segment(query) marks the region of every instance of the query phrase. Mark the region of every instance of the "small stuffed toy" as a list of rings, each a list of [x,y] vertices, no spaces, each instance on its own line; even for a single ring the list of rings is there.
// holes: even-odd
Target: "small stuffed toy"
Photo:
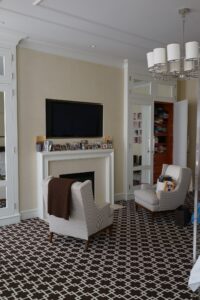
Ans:
[[[165,181],[165,186],[164,191],[165,191],[169,192],[174,190],[175,189],[175,185],[174,181]]]

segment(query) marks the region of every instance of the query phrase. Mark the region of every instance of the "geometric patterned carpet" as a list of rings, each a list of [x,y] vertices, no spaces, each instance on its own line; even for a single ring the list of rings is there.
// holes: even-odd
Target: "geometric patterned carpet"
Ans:
[[[111,299],[118,300],[127,299],[140,300],[166,300],[199,299],[197,295],[189,290],[187,286],[189,274],[192,264],[192,225],[182,228],[177,227],[174,222],[174,214],[170,212],[161,214],[152,221],[151,214],[140,208],[136,214],[132,200],[125,202],[120,202],[125,208],[114,211],[114,221],[112,235],[105,233],[100,234],[92,240],[87,252],[84,251],[84,242],[74,238],[54,235],[53,244],[48,242],[48,226],[45,222],[38,219],[29,219],[15,225],[11,225],[0,228],[0,300],[22,299],[55,300],[53,299],[80,300],[94,299],[103,300]]]

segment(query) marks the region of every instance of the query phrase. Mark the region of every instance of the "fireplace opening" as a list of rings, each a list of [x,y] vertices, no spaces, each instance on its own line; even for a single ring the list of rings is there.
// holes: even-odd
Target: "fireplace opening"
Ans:
[[[62,174],[61,173],[60,178],[65,178],[76,179],[77,181],[84,182],[86,180],[90,180],[92,181],[92,185],[93,195],[95,195],[95,188],[94,184],[95,178],[95,172],[83,172],[79,173],[75,173],[67,174]]]

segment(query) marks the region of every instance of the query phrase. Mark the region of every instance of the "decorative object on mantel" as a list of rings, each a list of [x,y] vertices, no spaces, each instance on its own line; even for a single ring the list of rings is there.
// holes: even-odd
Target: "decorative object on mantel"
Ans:
[[[53,142],[49,140],[45,140],[43,144],[43,150],[46,151],[51,151],[52,150]]]
[[[37,136],[36,139],[36,148],[37,152],[44,151],[46,152],[51,151],[66,151],[71,150],[69,151],[82,150],[87,150],[106,149],[112,149],[113,147],[113,141],[111,137],[109,136],[105,136],[102,140],[94,142],[89,143],[88,140],[82,140],[78,142],[69,143],[61,144],[53,144],[53,142],[49,140],[48,139],[47,141],[45,136]]]
[[[113,147],[113,141],[111,136],[105,136],[103,140],[102,148],[105,149],[105,148],[108,149],[112,149]]]
[[[44,140],[45,141],[46,140],[46,136],[36,136],[36,151],[39,152],[43,151]]]
[[[166,80],[179,79],[185,79],[198,78],[198,72],[200,68],[199,49],[199,43],[196,41],[192,41],[185,43],[184,39],[185,27],[185,18],[192,10],[188,8],[183,8],[178,10],[182,18],[182,41],[181,45],[177,43],[169,44],[167,46],[167,59],[166,56],[166,48],[156,48],[152,51],[147,53],[147,57],[148,69],[152,75],[156,79]]]
[[[81,149],[84,150],[86,149],[88,144],[88,140],[81,140],[80,146],[81,144]]]

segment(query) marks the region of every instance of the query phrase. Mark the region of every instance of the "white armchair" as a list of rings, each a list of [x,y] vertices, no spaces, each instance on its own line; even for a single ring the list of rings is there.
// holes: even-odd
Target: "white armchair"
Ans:
[[[53,215],[48,215],[49,226],[50,232],[50,242],[52,242],[53,234],[54,233],[70,236],[81,239],[86,240],[86,244],[85,248],[87,249],[89,242],[90,237],[103,230],[109,229],[110,233],[113,220],[113,212],[110,207],[110,204],[106,204],[100,207],[95,203],[93,199],[92,184],[90,180],[86,180],[84,183],[78,182],[73,183],[71,189],[72,195],[72,199],[70,216],[69,220],[57,217]],[[48,191],[48,187],[49,179],[44,181],[43,191],[43,195],[46,209],[47,207]]]
[[[183,205],[191,182],[191,169],[187,168],[183,168],[179,166],[173,165],[168,165],[164,164],[162,170],[162,175],[167,175],[172,177],[176,182],[176,186],[174,190],[169,192],[165,191],[159,191],[159,197],[156,192],[154,187],[149,185],[142,185],[141,190],[134,191],[135,200],[136,206],[140,205],[144,207],[152,212],[174,210],[180,206]]]

